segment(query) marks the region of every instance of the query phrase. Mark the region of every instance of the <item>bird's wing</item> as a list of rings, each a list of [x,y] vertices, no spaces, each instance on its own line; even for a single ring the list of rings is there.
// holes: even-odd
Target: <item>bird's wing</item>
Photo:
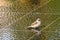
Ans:
[[[35,22],[30,25],[34,25],[37,24],[36,20]]]

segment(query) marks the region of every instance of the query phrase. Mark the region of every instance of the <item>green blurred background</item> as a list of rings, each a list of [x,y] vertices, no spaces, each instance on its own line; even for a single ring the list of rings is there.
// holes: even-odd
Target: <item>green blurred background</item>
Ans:
[[[7,5],[6,7],[4,3],[4,6],[1,5],[0,8],[0,19],[1,17],[0,24],[0,40],[60,40],[60,5],[59,4],[60,0],[4,0],[2,1],[6,1]],[[26,28],[30,25],[32,24],[30,23],[32,23],[38,18],[40,18],[42,22],[41,26],[43,27],[40,27],[40,30],[42,30],[41,36],[32,36],[35,34],[30,31],[25,29]],[[9,3],[10,4],[7,3],[8,1]]]

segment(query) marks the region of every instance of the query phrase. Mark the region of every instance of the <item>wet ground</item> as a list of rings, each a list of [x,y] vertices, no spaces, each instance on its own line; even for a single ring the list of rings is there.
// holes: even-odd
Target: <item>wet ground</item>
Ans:
[[[11,4],[8,4],[10,6],[5,5],[4,4],[6,4],[7,3],[4,3],[2,6],[1,4],[0,9],[0,40],[60,40],[60,14],[59,7],[60,9],[59,4],[59,0],[46,0],[42,1],[44,0],[38,0],[41,2],[36,1],[38,2],[36,3],[32,1],[23,0],[25,1],[20,0],[22,1],[17,0],[13,1],[15,0],[10,0],[12,1],[8,0],[6,1],[8,3],[8,2]],[[40,29],[42,33],[41,32],[41,36],[37,36],[30,31],[25,29],[27,27],[38,18],[40,18],[42,22]],[[5,1],[6,0],[2,0],[4,1],[5,2]]]

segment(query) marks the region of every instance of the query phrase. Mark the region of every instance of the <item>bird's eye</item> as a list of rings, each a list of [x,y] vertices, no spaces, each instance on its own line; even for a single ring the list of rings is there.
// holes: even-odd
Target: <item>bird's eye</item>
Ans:
[[[38,21],[40,21],[39,19]]]

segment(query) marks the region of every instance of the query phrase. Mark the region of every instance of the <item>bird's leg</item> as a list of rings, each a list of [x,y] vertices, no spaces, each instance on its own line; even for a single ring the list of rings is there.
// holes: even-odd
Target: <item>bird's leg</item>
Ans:
[[[39,31],[41,29],[38,27],[34,29],[37,30]]]

